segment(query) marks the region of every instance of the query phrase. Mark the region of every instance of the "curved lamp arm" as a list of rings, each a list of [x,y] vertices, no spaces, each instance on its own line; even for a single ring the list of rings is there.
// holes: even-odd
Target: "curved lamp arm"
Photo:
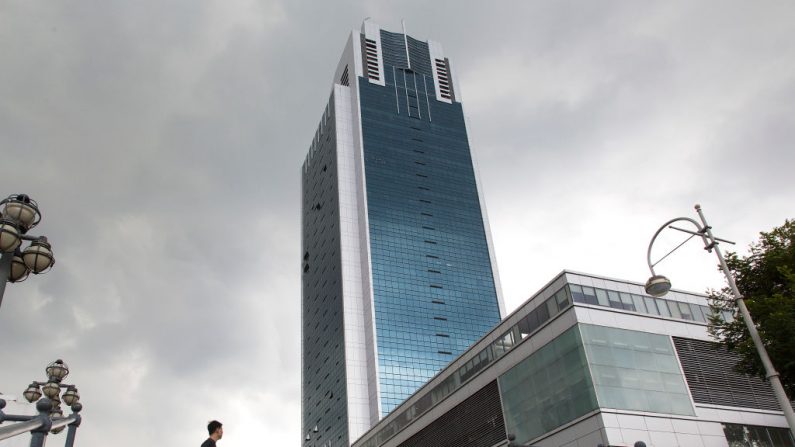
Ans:
[[[691,218],[685,217],[678,217],[668,221],[661,226],[655,233],[652,238],[649,244],[647,252],[647,262],[652,276],[656,276],[653,265],[651,259],[651,251],[654,243],[659,234],[672,223],[680,221],[686,221],[691,223],[696,226],[699,233],[702,233],[702,238],[704,241],[706,247],[707,244],[706,238],[703,234],[704,230],[698,222]]]

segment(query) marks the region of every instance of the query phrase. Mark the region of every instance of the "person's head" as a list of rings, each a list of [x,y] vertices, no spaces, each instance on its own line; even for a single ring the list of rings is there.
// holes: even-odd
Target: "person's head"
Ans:
[[[208,423],[207,427],[209,434],[209,436],[214,439],[217,440],[221,439],[223,435],[223,430],[222,425],[218,420],[213,420]]]

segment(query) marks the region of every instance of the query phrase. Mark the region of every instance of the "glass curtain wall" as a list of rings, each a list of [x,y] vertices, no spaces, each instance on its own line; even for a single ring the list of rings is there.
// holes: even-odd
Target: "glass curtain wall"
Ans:
[[[572,327],[513,367],[499,378],[499,382],[507,433],[515,434],[517,443],[527,443],[600,407],[605,408],[694,416],[694,409],[669,336],[584,324],[579,324]]]
[[[507,433],[515,434],[517,443],[525,443],[541,435],[594,410],[598,407],[578,326],[573,326],[555,339],[529,356],[500,377],[499,382]]]
[[[683,375],[680,369],[670,337],[663,335],[592,325],[580,324],[582,336],[600,407],[618,409],[694,416],[695,414]]]

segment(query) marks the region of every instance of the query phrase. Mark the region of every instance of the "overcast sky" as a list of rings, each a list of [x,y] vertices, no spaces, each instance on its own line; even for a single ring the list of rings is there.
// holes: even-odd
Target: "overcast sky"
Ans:
[[[334,69],[350,31],[368,16],[388,30],[398,31],[404,17],[410,35],[441,42],[459,80],[487,206],[507,307],[510,312],[564,268],[643,282],[648,276],[644,255],[650,237],[663,222],[677,216],[694,216],[693,204],[701,203],[717,235],[737,242],[741,252],[761,232],[795,217],[795,26],[795,5],[785,1],[630,1],[414,2],[331,2],[199,0],[2,0],[0,14],[0,196],[24,191],[38,201],[45,217],[34,233],[49,236],[58,262],[51,272],[8,287],[0,312],[0,393],[20,395],[31,379],[43,380],[46,363],[62,357],[73,370],[68,380],[78,385],[86,409],[76,442],[81,446],[199,445],[211,417],[225,422],[223,447],[300,445],[300,167],[329,94]],[[714,259],[693,242],[658,267],[679,288],[699,292],[722,284]],[[684,237],[671,231],[661,241],[658,254]]]

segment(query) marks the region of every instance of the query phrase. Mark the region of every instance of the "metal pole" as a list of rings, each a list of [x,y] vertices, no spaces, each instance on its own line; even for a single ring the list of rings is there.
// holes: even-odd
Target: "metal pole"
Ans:
[[[74,442],[76,433],[76,429],[80,426],[81,422],[81,417],[78,413],[82,410],[82,404],[77,403],[72,406],[73,415],[75,419],[68,427],[67,438],[66,437],[65,447],[73,447]]]
[[[52,421],[49,416],[49,413],[52,409],[52,402],[47,398],[43,398],[37,402],[36,407],[39,412],[37,417],[41,424],[39,427],[31,431],[31,438],[30,447],[44,447],[47,435],[52,425]]]
[[[10,274],[11,265],[14,255],[13,251],[3,253],[0,259],[0,305],[1,307],[6,284],[8,281]]]
[[[768,355],[739,290],[711,231],[711,227],[707,223],[701,208],[697,203],[695,208],[703,224],[703,228],[711,243],[706,248],[714,248],[722,269],[733,293],[738,307],[762,362],[766,373],[766,377],[770,382],[779,404],[783,411],[793,438],[795,435],[795,413],[788,398],[780,380],[778,372],[775,369]]]
[[[0,427],[0,440],[6,439],[25,433],[29,432],[41,426],[42,422],[39,418],[35,416],[30,416],[34,419],[30,419],[24,422],[20,422],[7,426]]]
[[[76,426],[72,424],[70,424],[68,428],[67,435],[65,443],[65,447],[73,447],[75,438],[76,430]]]
[[[31,438],[30,447],[44,447],[44,445],[46,440],[47,432],[36,431],[31,433]]]

